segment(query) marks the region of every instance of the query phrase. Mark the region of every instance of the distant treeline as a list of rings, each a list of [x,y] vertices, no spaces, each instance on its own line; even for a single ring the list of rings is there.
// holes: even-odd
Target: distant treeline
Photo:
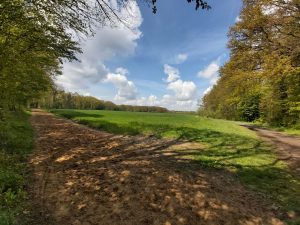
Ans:
[[[168,112],[166,108],[155,106],[143,106],[123,105],[119,105],[112,103],[114,102],[101,100],[91,96],[84,96],[77,93],[72,93],[57,89],[53,89],[53,90],[40,99],[32,103],[30,107],[38,107],[50,109],[83,109],[106,110],[121,111],[144,112],[157,112],[161,113]]]

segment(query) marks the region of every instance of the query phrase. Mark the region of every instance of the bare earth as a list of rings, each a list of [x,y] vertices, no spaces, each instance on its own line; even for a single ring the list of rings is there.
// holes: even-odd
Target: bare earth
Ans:
[[[34,111],[31,119],[36,135],[36,152],[31,156],[30,166],[33,176],[32,184],[29,189],[36,216],[36,224],[77,225],[178,225],[184,224],[189,225],[199,224],[211,225],[242,225],[271,224],[275,225],[284,224],[275,215],[268,205],[253,193],[246,190],[229,172],[204,169],[187,160],[179,159],[169,150],[179,145],[171,140],[159,140],[149,137],[137,136],[133,137],[117,135],[90,129],[41,111]],[[188,148],[187,144],[181,146]]]

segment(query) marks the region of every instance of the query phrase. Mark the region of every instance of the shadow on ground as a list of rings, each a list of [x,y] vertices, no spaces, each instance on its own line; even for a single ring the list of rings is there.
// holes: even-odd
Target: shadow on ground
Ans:
[[[138,224],[160,224],[165,225],[176,224],[234,224],[238,225],[251,224],[282,224],[275,216],[276,209],[271,207],[263,198],[244,188],[230,172],[217,168],[233,168],[237,175],[242,178],[247,178],[244,182],[257,188],[257,178],[266,181],[265,186],[258,187],[270,191],[274,187],[270,187],[277,174],[285,173],[283,169],[277,169],[272,161],[263,166],[251,165],[251,157],[258,154],[268,154],[268,148],[259,142],[236,135],[228,135],[208,130],[199,130],[188,128],[177,128],[178,139],[174,140],[158,139],[154,137],[117,135],[91,130],[41,112],[35,112],[32,118],[32,122],[37,134],[37,151],[31,160],[31,166],[34,176],[33,184],[30,189],[37,213],[43,220],[45,224],[95,224],[133,225]],[[286,186],[291,185],[294,189],[296,184],[291,184],[288,177],[278,175],[280,181],[284,181]],[[159,126],[156,133],[158,136],[170,128]],[[241,162],[245,159],[250,160],[247,166]],[[145,124],[138,124],[134,127],[145,126]],[[204,146],[201,142],[213,144]],[[292,202],[290,198],[286,201]]]

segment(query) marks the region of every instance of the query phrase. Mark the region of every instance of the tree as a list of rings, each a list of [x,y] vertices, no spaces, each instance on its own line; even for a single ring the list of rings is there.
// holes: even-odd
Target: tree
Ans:
[[[238,120],[252,120],[258,117],[270,124],[276,125],[293,126],[300,122],[300,113],[297,106],[300,100],[300,84],[299,80],[300,74],[300,65],[299,61],[300,53],[299,49],[300,43],[300,5],[298,0],[285,1],[275,0],[244,0],[244,6],[239,17],[239,21],[229,30],[229,42],[228,46],[231,52],[230,59],[220,70],[220,79],[211,92],[204,96],[203,101],[203,110],[209,115],[213,109],[216,117]]]

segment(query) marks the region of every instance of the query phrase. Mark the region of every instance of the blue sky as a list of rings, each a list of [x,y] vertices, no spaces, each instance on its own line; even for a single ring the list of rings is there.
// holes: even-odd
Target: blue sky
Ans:
[[[198,101],[211,87],[217,80],[218,74],[217,69],[228,59],[227,34],[229,27],[233,25],[241,9],[241,0],[229,0],[225,1],[209,0],[212,9],[208,11],[204,10],[194,11],[194,3],[189,4],[184,0],[159,0],[157,5],[158,9],[157,14],[153,14],[150,7],[141,1],[137,4],[132,0],[126,9],[119,9],[119,14],[132,29],[123,26],[112,28],[108,27],[99,29],[94,37],[89,38],[81,44],[84,53],[78,56],[82,62],[65,63],[62,77],[57,78],[57,83],[68,91],[77,92],[81,94],[90,95],[120,104],[153,105],[161,106],[176,110],[196,110]]]

